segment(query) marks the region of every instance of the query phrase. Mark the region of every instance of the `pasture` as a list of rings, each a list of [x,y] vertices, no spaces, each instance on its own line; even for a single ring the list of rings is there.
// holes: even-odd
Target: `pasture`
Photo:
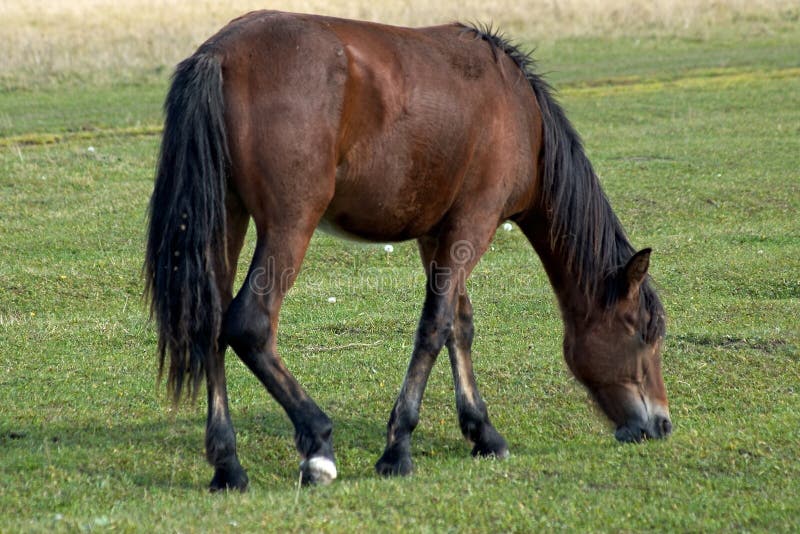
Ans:
[[[231,351],[228,357],[228,383],[240,457],[252,484],[247,494],[208,495],[205,487],[212,473],[203,456],[204,401],[171,409],[163,388],[156,385],[155,334],[141,296],[146,205],[152,188],[163,101],[171,65],[234,14],[222,7],[188,13],[177,4],[139,1],[139,16],[126,25],[125,14],[103,18],[102,1],[79,0],[72,13],[49,13],[38,26],[43,34],[61,19],[64,35],[75,36],[82,12],[98,32],[81,47],[55,30],[45,46],[29,16],[34,3],[11,2],[0,9],[0,36],[12,46],[0,65],[0,532],[37,531],[553,531],[795,531],[800,523],[800,61],[800,11],[789,2],[715,2],[716,11],[681,20],[681,1],[665,2],[675,13],[622,31],[618,19],[595,18],[602,31],[526,19],[529,13],[514,11],[502,21],[535,56],[582,137],[614,209],[637,247],[653,247],[651,272],[669,317],[663,367],[675,431],[668,440],[621,446],[562,363],[560,315],[540,262],[518,229],[500,230],[468,284],[475,311],[475,371],[494,424],[509,442],[511,457],[506,461],[473,460],[457,426],[450,371],[444,353],[433,370],[412,444],[416,473],[404,479],[380,479],[372,469],[383,448],[386,421],[407,365],[424,291],[424,280],[414,243],[395,244],[392,250],[315,235],[300,276],[283,307],[279,347],[288,366],[333,421],[339,476],[332,486],[297,489],[298,463],[290,420]],[[128,40],[158,4],[182,14],[180,29],[203,17],[202,32]],[[330,2],[328,12],[379,19],[382,13],[345,2]],[[423,23],[404,2],[389,2],[388,21]],[[127,53],[90,56],[104,41],[110,49]],[[492,12],[473,11],[461,19],[492,18]],[[580,12],[580,1],[563,3]]]

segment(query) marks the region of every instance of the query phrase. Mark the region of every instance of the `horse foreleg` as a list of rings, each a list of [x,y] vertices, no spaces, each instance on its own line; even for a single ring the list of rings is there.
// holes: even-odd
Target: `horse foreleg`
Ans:
[[[508,448],[505,440],[496,430],[490,422],[486,406],[478,390],[472,364],[471,349],[474,332],[472,307],[468,295],[464,293],[458,296],[453,332],[447,343],[454,381],[456,404],[460,428],[465,438],[474,445],[472,452],[473,456],[486,456],[507,457]]]
[[[385,450],[375,467],[378,473],[384,475],[408,475],[413,469],[410,448],[410,436],[418,423],[420,406],[429,375],[437,357],[452,329],[453,307],[451,295],[437,292],[429,276],[428,287],[411,360],[401,390],[392,410],[387,428],[387,442]]]

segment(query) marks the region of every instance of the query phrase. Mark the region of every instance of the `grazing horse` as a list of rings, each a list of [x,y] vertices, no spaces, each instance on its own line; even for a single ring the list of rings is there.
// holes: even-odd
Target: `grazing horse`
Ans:
[[[319,16],[260,11],[235,19],[178,65],[165,104],[165,127],[150,208],[145,270],[147,289],[159,334],[160,373],[168,366],[168,386],[176,403],[186,389],[194,396],[205,377],[208,405],[205,447],[214,472],[211,489],[245,489],[249,481],[237,457],[223,362],[229,345],[285,410],[293,424],[305,483],[327,483],[336,477],[331,420],[307,394],[277,355],[279,308],[299,269],[313,232],[318,228],[351,238],[383,242],[416,239],[428,281],[409,368],[389,418],[385,450],[375,466],[381,475],[405,475],[412,471],[410,441],[430,371],[441,349],[447,347],[454,380],[459,424],[475,455],[506,457],[508,445],[491,423],[472,368],[473,313],[465,282],[503,220],[514,220],[539,255],[558,299],[564,325],[565,362],[615,427],[620,442],[665,437],[672,429],[659,359],[665,328],[664,311],[648,279],[650,249],[635,252],[611,208],[573,127],[526,55],[492,30],[458,24],[412,29]],[[253,219],[258,238],[245,283],[233,296],[235,270],[249,220]]]

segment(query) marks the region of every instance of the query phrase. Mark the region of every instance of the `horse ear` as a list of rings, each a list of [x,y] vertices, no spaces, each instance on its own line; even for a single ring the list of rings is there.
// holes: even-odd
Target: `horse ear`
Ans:
[[[649,260],[652,249],[645,248],[632,256],[623,270],[627,288],[627,295],[629,299],[637,295],[640,288],[646,277],[649,266]]]

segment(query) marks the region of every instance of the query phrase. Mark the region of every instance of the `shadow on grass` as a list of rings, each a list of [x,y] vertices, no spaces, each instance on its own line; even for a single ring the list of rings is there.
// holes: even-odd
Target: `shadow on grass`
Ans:
[[[37,423],[26,425],[0,424],[0,450],[5,458],[5,471],[38,478],[55,469],[68,480],[82,479],[89,484],[102,484],[111,479],[119,483],[147,488],[204,490],[213,473],[204,456],[204,415],[197,413],[140,422],[84,420],[80,421],[63,420],[47,426]],[[296,480],[300,459],[294,447],[292,426],[285,414],[276,409],[265,413],[233,416],[240,458],[251,479],[262,489],[284,488]],[[351,417],[334,419],[334,446],[344,479],[357,480],[377,477],[372,466],[383,450],[386,422],[381,418]],[[415,459],[469,460],[469,447],[463,439],[454,440],[440,432],[424,429],[414,434],[413,447]]]
[[[679,345],[688,345],[700,348],[708,348],[718,350],[730,350],[735,351],[750,350],[759,352],[769,356],[785,357],[797,361],[798,357],[798,351],[796,346],[789,337],[774,337],[770,338],[760,337],[741,337],[718,334],[714,335],[702,333],[687,333],[682,335],[678,335],[672,338]]]

